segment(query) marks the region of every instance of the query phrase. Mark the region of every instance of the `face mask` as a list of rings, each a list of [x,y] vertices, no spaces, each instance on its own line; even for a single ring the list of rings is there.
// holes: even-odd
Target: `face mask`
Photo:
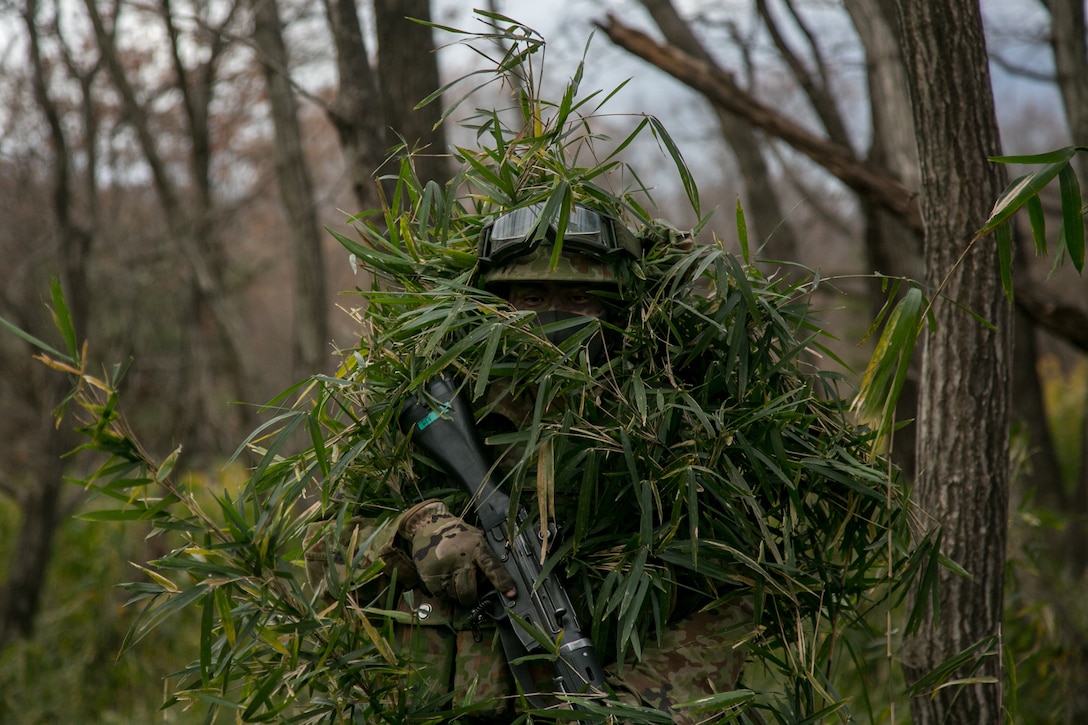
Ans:
[[[582,331],[585,326],[591,324],[594,318],[566,311],[549,310],[537,312],[537,324],[542,327],[561,321],[580,318],[581,322],[567,326],[560,330],[548,331],[545,335],[549,341],[558,346],[574,335]],[[602,363],[605,358],[605,352],[603,336],[599,333],[592,336],[585,344],[589,353],[590,361],[596,365]]]

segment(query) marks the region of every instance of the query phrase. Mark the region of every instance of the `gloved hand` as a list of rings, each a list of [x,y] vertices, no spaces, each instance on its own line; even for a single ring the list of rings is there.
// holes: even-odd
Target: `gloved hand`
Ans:
[[[453,515],[441,500],[429,500],[417,505],[402,515],[398,531],[411,545],[412,558],[421,581],[432,595],[447,597],[469,607],[478,601],[477,586],[477,571],[481,571],[498,591],[508,597],[513,597],[516,593],[514,582],[487,545],[482,531]]]

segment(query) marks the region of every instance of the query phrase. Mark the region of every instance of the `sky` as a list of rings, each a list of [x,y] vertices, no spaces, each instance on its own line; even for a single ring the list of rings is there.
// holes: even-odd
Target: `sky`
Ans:
[[[656,34],[651,21],[637,2],[602,3],[589,0],[508,0],[499,3],[500,11],[539,31],[547,39],[549,72],[561,80],[569,77],[593,30],[591,20],[605,16],[602,7],[615,7],[622,21]],[[615,102],[619,105],[665,117],[678,108],[684,113],[690,105],[685,101],[694,95],[661,73],[643,63],[632,63],[626,52],[614,47],[599,31],[589,44],[587,59],[587,85],[611,89],[628,78],[633,80]],[[1042,42],[1048,29],[1046,12],[1038,0],[981,0],[980,6],[987,29],[989,51],[1033,73],[1044,74],[1053,72],[1050,51]],[[1014,75],[999,65],[992,66],[995,95],[999,104],[999,123],[1016,114],[1022,106],[1059,103],[1059,98],[1050,84]],[[809,13],[822,40],[841,34],[852,37],[852,30],[842,27],[847,17],[839,2],[817,2],[800,3]],[[712,6],[715,18],[738,23],[743,28],[750,26],[752,16],[750,0],[679,1],[680,7]],[[436,7],[435,20],[462,28],[480,27],[469,6],[458,0],[441,0]],[[737,68],[738,59],[724,43],[713,49],[723,57],[723,66]],[[860,59],[846,57],[838,62],[861,63]],[[457,52],[444,50],[451,63]],[[810,8],[823,8],[813,16]],[[828,45],[844,46],[831,40]]]
[[[607,91],[629,81],[606,108],[614,113],[650,114],[659,117],[675,138],[701,185],[729,173],[730,152],[719,149],[717,125],[705,100],[660,71],[616,48],[600,30],[591,39],[593,19],[601,19],[610,7],[623,22],[657,34],[644,9],[636,1],[604,3],[587,0],[508,0],[499,3],[499,11],[539,31],[548,42],[545,70],[558,89],[567,82],[585,51],[586,67],[582,90],[603,89]],[[1054,112],[1061,113],[1060,98],[1051,84],[1019,77],[995,64],[992,73],[998,118],[1008,153],[1035,153],[1054,148]],[[840,0],[811,0],[799,4],[836,66],[841,103],[848,105],[844,115],[853,122],[859,149],[865,148],[868,131],[868,111],[862,57]],[[987,25],[989,49],[1010,63],[1041,75],[1052,72],[1051,55],[1043,40],[1048,17],[1038,0],[981,0],[980,7]],[[688,13],[701,6],[718,21],[736,22],[744,34],[753,24],[752,0],[678,0]],[[457,0],[442,0],[435,6],[434,21],[464,29],[483,29],[483,25],[467,5]],[[469,51],[447,46],[438,56],[448,71],[477,62]],[[764,36],[757,44],[757,61],[764,79],[772,78],[777,55]],[[741,68],[740,58],[730,43],[722,42],[712,46],[726,68]],[[803,114],[806,105],[799,103],[796,111]]]

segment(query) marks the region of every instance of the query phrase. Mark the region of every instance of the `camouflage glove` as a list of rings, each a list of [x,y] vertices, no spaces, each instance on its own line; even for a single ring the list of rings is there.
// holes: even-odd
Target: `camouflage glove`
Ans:
[[[509,597],[515,595],[515,585],[501,563],[488,548],[481,530],[452,515],[444,503],[438,500],[429,500],[419,504],[403,514],[400,521],[399,532],[409,542],[415,567],[423,584],[432,595],[449,598],[469,607],[478,600],[477,571],[482,572],[495,588]]]

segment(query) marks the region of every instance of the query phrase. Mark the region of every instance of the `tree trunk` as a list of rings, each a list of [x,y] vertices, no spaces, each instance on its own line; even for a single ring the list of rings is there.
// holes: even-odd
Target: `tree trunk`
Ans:
[[[918,459],[921,463],[915,489],[916,500],[928,520],[942,529],[942,552],[970,572],[970,579],[943,568],[938,575],[938,608],[930,608],[918,631],[904,646],[904,670],[909,682],[915,682],[951,657],[982,641],[988,642],[971,667],[962,667],[951,676],[968,678],[965,683],[927,692],[911,701],[914,724],[1004,722],[1001,647],[1009,461],[1011,313],[1001,287],[996,247],[982,242],[964,253],[1004,186],[1001,170],[986,159],[1000,150],[981,19],[977,3],[955,0],[897,1],[922,171],[922,212],[925,223],[925,259],[929,284],[940,285],[947,300],[934,300],[935,329],[925,341],[918,426]],[[988,328],[963,310],[968,310],[995,325]]]
[[[202,343],[212,350],[218,351],[222,360],[222,373],[208,376],[226,384],[228,399],[247,400],[248,377],[243,354],[246,329],[227,293],[221,264],[216,263],[216,251],[211,243],[213,209],[198,203],[192,210],[185,208],[180,191],[168,170],[168,163],[158,148],[149,106],[141,102],[118,53],[113,30],[107,28],[95,0],[84,0],[104,66],[120,98],[127,121],[136,137],[151,174],[152,182],[171,236],[192,275],[195,295],[212,324]],[[186,422],[186,439],[199,438],[202,444],[214,447],[221,421],[233,414],[245,418],[249,413],[245,406],[234,406],[227,412],[213,400],[211,390],[194,390],[184,397],[183,404],[196,400],[197,409]],[[199,103],[189,92],[190,80],[179,60],[174,67],[181,75],[177,79],[177,89],[185,100],[190,119],[190,132],[197,134],[193,141],[194,153],[211,146],[199,135],[208,128],[202,120],[210,105],[215,52],[207,71],[201,78],[203,96]],[[194,172],[211,166],[198,159],[191,159]],[[196,186],[210,185],[210,178],[195,178]],[[181,50],[172,46],[174,57],[180,59]],[[204,321],[197,319],[191,322],[198,330]],[[199,192],[196,196],[199,202],[203,194]]]
[[[890,171],[909,189],[919,189],[920,173],[910,100],[906,88],[906,77],[895,27],[895,9],[889,0],[846,0],[845,5],[865,50],[867,78],[873,129],[868,157],[871,162]],[[870,269],[882,275],[912,279],[923,279],[922,232],[904,226],[899,218],[880,207],[863,205],[862,212],[865,222],[865,251]],[[913,480],[917,472],[915,457],[916,447],[918,388],[921,363],[916,359],[911,361],[907,379],[897,403],[897,419],[908,423],[893,433],[890,453],[893,460],[908,479]],[[874,316],[886,302],[886,291],[880,280],[874,280],[869,288]]]
[[[38,452],[27,478],[33,482],[19,502],[22,518],[17,535],[12,544],[7,574],[0,592],[0,649],[14,639],[29,637],[33,632],[52,551],[58,520],[59,503],[64,482],[64,465],[62,456],[75,446],[70,431],[54,431],[52,408],[67,391],[64,387],[67,381],[58,376],[55,384],[49,386],[48,400],[43,400],[41,441],[44,448]]]
[[[386,138],[392,147],[402,139],[414,156],[413,161],[417,175],[422,182],[434,181],[443,186],[450,177],[449,158],[446,146],[444,127],[438,125],[442,111],[441,103],[436,102],[416,109],[417,104],[440,87],[436,54],[431,28],[414,22],[409,18],[430,21],[430,0],[375,0],[374,7],[378,46],[378,68],[382,102],[388,134]]]
[[[18,501],[22,519],[13,543],[4,583],[0,590],[0,649],[12,639],[30,636],[33,630],[52,552],[64,479],[64,455],[75,446],[71,430],[55,431],[52,410],[64,395],[67,381],[58,376],[35,402],[40,415],[41,450],[27,462],[27,479],[31,484]],[[68,139],[58,106],[50,96],[40,41],[36,1],[30,0],[26,6],[24,19],[28,32],[35,95],[39,109],[45,119],[53,152],[52,211],[61,264],[60,275],[76,329],[84,332],[90,313],[90,296],[87,278],[87,264],[95,234],[75,223],[73,181]],[[86,166],[82,172],[94,183],[97,156],[89,150],[97,141],[92,113],[85,113],[84,118],[89,120],[84,137]],[[89,87],[93,73],[81,80],[85,89]],[[79,100],[87,105],[88,99],[84,96]]]
[[[339,82],[338,95],[327,111],[330,120],[337,132],[344,161],[346,174],[352,186],[356,203],[361,210],[378,208],[380,204],[375,175],[384,162],[386,149],[384,116],[376,74],[371,67],[354,0],[329,0],[326,4],[327,16],[335,49]]]
[[[276,0],[250,0],[254,13],[254,38],[265,80],[274,124],[274,154],[276,175],[290,230],[295,288],[293,298],[292,379],[298,380],[318,372],[327,372],[330,364],[327,287],[322,259],[320,230],[317,219],[312,181],[304,158],[297,105],[288,75],[289,62]]]

